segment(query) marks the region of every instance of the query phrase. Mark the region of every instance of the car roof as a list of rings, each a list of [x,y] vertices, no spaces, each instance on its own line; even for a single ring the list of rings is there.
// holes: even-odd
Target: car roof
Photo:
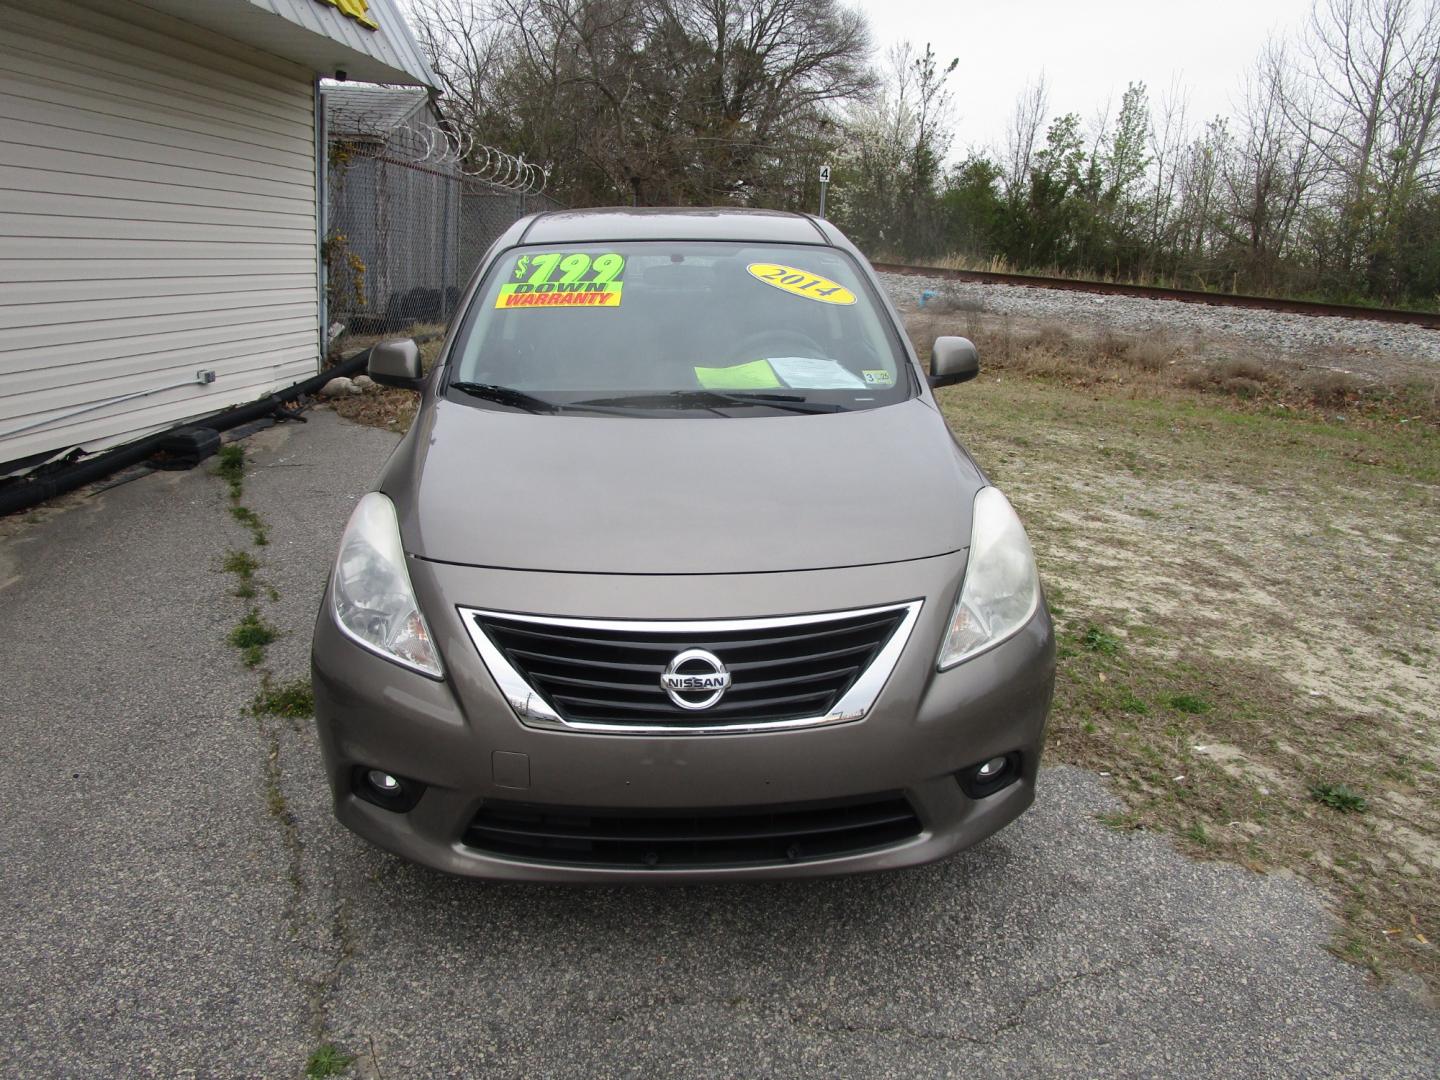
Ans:
[[[545,212],[535,216],[514,243],[531,244],[555,244],[650,240],[706,240],[816,244],[831,244],[830,238],[813,219],[804,215],[773,210],[730,208],[624,208],[618,207]]]

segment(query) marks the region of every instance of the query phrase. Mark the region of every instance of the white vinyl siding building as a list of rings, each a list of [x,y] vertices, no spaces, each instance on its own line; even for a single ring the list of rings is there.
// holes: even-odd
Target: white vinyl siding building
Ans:
[[[338,34],[374,34],[319,0],[152,0],[153,7],[124,0],[0,0],[0,464],[78,449],[90,452],[266,395],[316,373],[322,348],[316,76],[334,73],[329,61],[359,67],[366,59],[314,30],[334,20]],[[300,62],[196,23],[204,20],[301,57]],[[288,4],[314,25],[303,28],[274,10]],[[425,82],[425,77],[374,65],[398,81]],[[370,3],[375,15],[398,20],[384,3]],[[188,13],[190,21],[156,9],[164,5]],[[213,383],[197,382],[198,371],[214,371]]]

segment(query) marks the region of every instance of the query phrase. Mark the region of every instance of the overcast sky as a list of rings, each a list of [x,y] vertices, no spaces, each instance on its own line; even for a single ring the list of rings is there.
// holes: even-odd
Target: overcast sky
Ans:
[[[1217,114],[1231,115],[1241,77],[1271,31],[1297,31],[1310,7],[1310,0],[1035,0],[992,0],[984,4],[955,0],[850,0],[868,16],[878,55],[890,44],[909,39],[921,51],[929,40],[943,64],[958,56],[960,64],[950,79],[958,122],[952,156],[962,156],[967,146],[1003,146],[1004,131],[1021,88],[1043,70],[1048,81],[1051,115],[1078,112],[1088,122],[1109,98],[1113,117],[1128,81],[1146,82],[1153,110],[1176,77],[1188,93],[1188,116],[1193,125]]]

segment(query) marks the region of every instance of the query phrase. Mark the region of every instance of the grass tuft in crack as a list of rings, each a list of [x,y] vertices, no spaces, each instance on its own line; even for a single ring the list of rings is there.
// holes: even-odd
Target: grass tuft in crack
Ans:
[[[300,678],[277,684],[267,677],[254,701],[254,708],[257,714],[277,716],[294,719],[308,718],[314,715],[314,698],[310,680],[306,678]]]
[[[332,1043],[325,1043],[312,1052],[305,1066],[305,1076],[314,1080],[338,1076],[345,1072],[355,1059],[353,1055],[346,1054]]]
[[[218,461],[214,473],[228,484],[230,499],[238,501],[243,494],[243,486],[245,467],[245,453],[243,447],[235,443],[231,443],[220,448],[217,454]]]
[[[229,643],[236,648],[241,650],[243,660],[246,666],[252,668],[257,667],[264,659],[264,649],[277,638],[279,633],[277,629],[266,621],[256,608],[250,607],[239,623],[233,628],[228,636]]]
[[[244,448],[235,442],[221,448],[217,454],[219,461],[213,473],[227,483],[231,505],[229,509],[231,516],[251,531],[253,541],[256,546],[268,546],[268,534],[262,516],[240,502],[243,495],[246,458]]]
[[[244,599],[251,599],[256,595],[257,585],[255,574],[259,567],[258,561],[247,552],[232,549],[226,556],[221,566],[225,572],[237,575],[237,584],[232,590],[232,595]]]
[[[255,512],[249,508],[242,505],[231,505],[230,510],[231,516],[251,530],[253,542],[258,546],[268,546],[268,534],[262,518]]]

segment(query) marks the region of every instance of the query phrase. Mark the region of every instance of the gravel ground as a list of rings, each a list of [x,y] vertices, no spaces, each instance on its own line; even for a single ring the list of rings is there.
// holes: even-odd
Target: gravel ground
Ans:
[[[257,719],[246,710],[259,682],[223,640],[243,608],[217,564],[227,547],[245,548],[248,534],[228,516],[222,484],[204,471],[153,475],[8,530],[0,545],[0,603],[9,632],[0,637],[0,734],[7,748],[0,787],[0,944],[10,964],[0,1008],[0,1057],[9,1076],[296,1076],[322,1040],[357,1054],[353,1076],[713,1077],[718,1076],[1433,1077],[1440,1041],[1437,1014],[1398,986],[1381,990],[1324,950],[1332,927],[1319,894],[1295,881],[1183,858],[1161,837],[1112,831],[1094,818],[1117,805],[1092,773],[1047,769],[1034,811],[980,847],[934,867],[874,877],[755,886],[572,889],[490,885],[438,876],[367,847],[333,821],[311,724]],[[284,633],[267,660],[279,679],[303,675],[311,621],[345,516],[396,440],[323,412],[252,438],[245,499],[271,526],[258,577],[280,596],[262,606]]]
[[[1217,359],[1242,354],[1286,360],[1306,368],[1326,368],[1373,379],[1440,377],[1440,331],[1409,325],[1333,317],[1310,316],[1124,296],[1105,296],[1038,287],[976,284],[885,272],[878,276],[901,311],[915,311],[922,293],[930,289],[943,299],[953,301],[956,318],[962,320],[970,313],[1012,318],[1019,325],[1057,320],[1075,326],[1137,334],[1163,332],[1181,340],[1192,339],[1203,356]]]

